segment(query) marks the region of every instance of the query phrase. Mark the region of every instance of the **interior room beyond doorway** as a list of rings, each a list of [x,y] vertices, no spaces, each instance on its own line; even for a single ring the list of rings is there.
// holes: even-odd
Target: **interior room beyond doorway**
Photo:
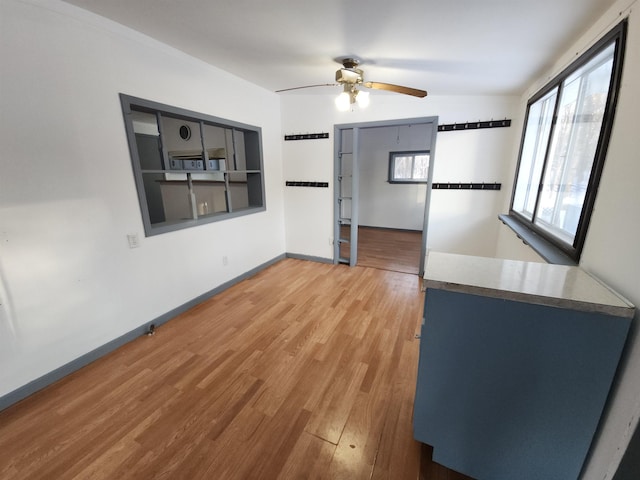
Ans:
[[[338,140],[341,146],[337,163],[339,191],[338,202],[340,241],[339,258],[356,265],[413,274],[420,274],[421,256],[425,248],[426,216],[429,195],[427,186],[432,160],[431,150],[435,142],[435,118],[430,118],[348,126],[342,130]],[[412,158],[419,153],[424,160],[420,164]],[[342,185],[350,180],[353,174],[353,185]]]
[[[418,275],[421,246],[422,232],[418,231],[376,227],[358,226],[358,265],[361,266]],[[347,244],[340,248],[348,248]],[[340,254],[348,255],[348,251]]]

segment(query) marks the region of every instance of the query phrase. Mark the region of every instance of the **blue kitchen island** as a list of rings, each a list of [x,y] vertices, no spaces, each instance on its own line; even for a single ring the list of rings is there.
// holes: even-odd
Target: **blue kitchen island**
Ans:
[[[414,436],[419,441],[433,446],[433,461],[479,480],[570,480],[578,478],[600,419],[624,345],[635,307],[600,281],[578,267],[573,267],[431,252],[428,257],[424,277],[426,292],[414,413]]]

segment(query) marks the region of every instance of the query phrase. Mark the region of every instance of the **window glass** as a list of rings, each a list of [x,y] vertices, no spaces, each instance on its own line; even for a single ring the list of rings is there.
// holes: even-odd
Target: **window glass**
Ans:
[[[394,180],[410,180],[412,177],[412,157],[408,156],[396,156],[394,166],[394,174],[393,176]]]
[[[612,45],[567,79],[563,84],[562,94],[559,102],[558,117],[541,192],[536,223],[543,228],[569,244],[573,244],[577,229],[594,160],[604,116],[613,63],[614,46]]]
[[[428,179],[429,162],[430,156],[429,152],[419,151],[415,152],[390,152],[389,181],[393,183],[425,183]]]
[[[428,176],[429,155],[417,155],[414,157],[413,176],[414,179],[427,180]]]
[[[557,88],[530,106],[520,165],[513,204],[513,209],[519,212],[530,220],[532,219],[542,172],[544,161],[549,139],[549,135],[552,123],[557,92]]]

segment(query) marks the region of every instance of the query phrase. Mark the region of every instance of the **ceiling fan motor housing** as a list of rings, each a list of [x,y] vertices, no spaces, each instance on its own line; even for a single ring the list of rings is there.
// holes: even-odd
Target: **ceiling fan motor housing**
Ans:
[[[336,82],[340,84],[361,84],[363,81],[363,71],[359,69],[354,69],[344,68],[336,71]]]

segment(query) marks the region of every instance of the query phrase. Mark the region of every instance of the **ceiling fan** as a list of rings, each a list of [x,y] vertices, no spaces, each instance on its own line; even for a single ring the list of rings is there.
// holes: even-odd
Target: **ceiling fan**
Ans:
[[[346,110],[350,107],[350,105],[357,102],[361,106],[368,104],[368,92],[358,90],[358,86],[368,88],[389,91],[421,98],[427,96],[427,92],[423,90],[393,84],[377,82],[364,81],[364,74],[363,70],[358,68],[360,61],[352,56],[336,60],[344,66],[336,71],[335,78],[337,83],[333,83],[310,85],[277,90],[276,92],[281,92],[309,88],[327,86],[343,86],[343,91],[336,100],[336,104],[339,109]]]

